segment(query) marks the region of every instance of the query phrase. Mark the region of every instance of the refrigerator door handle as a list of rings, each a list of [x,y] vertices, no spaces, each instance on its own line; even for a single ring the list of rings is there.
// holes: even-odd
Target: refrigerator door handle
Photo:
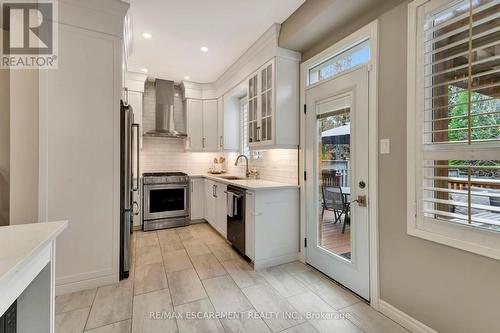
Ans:
[[[136,187],[132,186],[132,191],[139,191],[139,187],[140,179],[139,175],[140,169],[140,137],[139,124],[132,124],[132,128],[135,128],[136,138]]]

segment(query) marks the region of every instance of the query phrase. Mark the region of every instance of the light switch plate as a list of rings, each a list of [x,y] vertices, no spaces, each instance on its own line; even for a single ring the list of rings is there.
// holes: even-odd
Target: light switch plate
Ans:
[[[390,154],[390,139],[381,139],[380,142],[380,154]]]

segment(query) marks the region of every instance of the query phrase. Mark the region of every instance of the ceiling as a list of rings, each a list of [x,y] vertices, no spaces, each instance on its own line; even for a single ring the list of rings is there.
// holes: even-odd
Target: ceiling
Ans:
[[[131,5],[130,10],[133,32],[132,53],[128,60],[128,71],[139,72],[147,68],[149,77],[168,79],[178,82],[189,76],[191,81],[202,83],[214,82],[234,62],[274,23],[281,23],[293,13],[306,0],[137,0],[130,0]],[[142,36],[145,32],[150,33],[153,38],[147,39]],[[208,52],[201,52],[201,46],[208,47]]]

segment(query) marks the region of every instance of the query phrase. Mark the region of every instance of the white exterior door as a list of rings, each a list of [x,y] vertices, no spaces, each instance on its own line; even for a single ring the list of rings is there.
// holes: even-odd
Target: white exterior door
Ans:
[[[306,91],[307,112],[306,117],[306,168],[307,236],[306,261],[310,264],[359,295],[368,300],[370,296],[369,257],[369,220],[367,203],[369,162],[368,155],[368,68],[364,66],[314,86]]]

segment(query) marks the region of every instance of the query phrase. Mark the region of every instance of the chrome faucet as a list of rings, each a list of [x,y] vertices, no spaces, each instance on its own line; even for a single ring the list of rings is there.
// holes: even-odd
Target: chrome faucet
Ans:
[[[252,174],[251,173],[249,170],[249,161],[247,156],[243,155],[239,155],[236,160],[235,162],[235,166],[238,166],[239,159],[241,158],[245,158],[246,162],[246,177],[248,177]]]

